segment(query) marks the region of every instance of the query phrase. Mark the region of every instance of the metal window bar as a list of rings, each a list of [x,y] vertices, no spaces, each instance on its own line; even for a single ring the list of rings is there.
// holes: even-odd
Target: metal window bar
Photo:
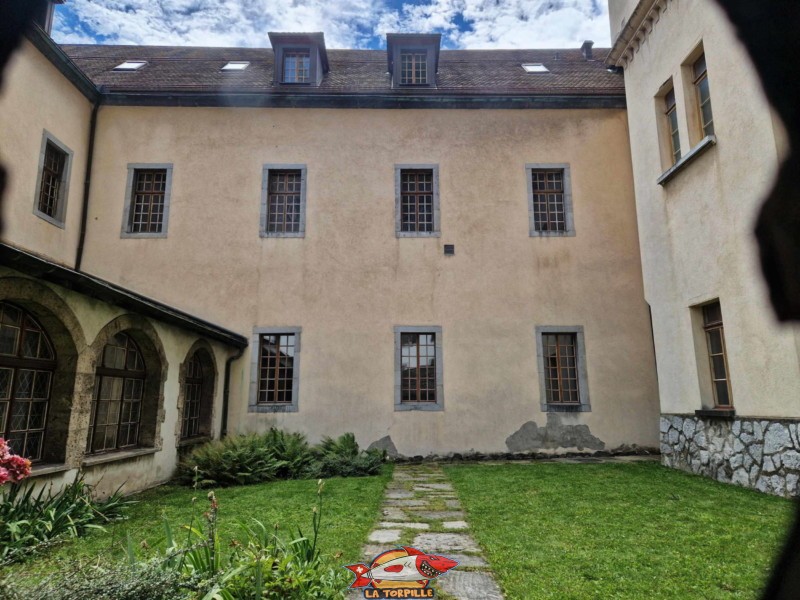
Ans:
[[[704,328],[708,351],[713,395],[716,408],[731,408],[733,404],[729,376],[725,338],[720,303],[716,302],[703,307]]]
[[[300,227],[302,196],[302,176],[300,170],[270,170],[268,183],[269,187],[266,220],[266,232],[271,233],[294,233],[300,231]]]
[[[401,84],[406,85],[423,84],[427,84],[427,52],[401,52]]]
[[[56,366],[56,359],[53,347],[44,330],[33,318],[20,308],[7,303],[0,303],[0,436],[6,439],[13,452],[36,462],[41,461],[46,433],[46,424],[53,378]]]
[[[310,51],[306,50],[292,50],[283,52],[283,83],[306,83],[310,81]]]
[[[546,402],[554,404],[580,404],[577,365],[577,354],[576,333],[553,333],[551,334],[543,334],[542,341],[544,356]]]
[[[436,402],[436,362],[435,333],[401,333],[401,402]]]
[[[181,439],[187,439],[201,435],[201,405],[203,397],[204,376],[201,362],[196,351],[188,362],[184,384],[185,386],[184,402],[181,429]]]
[[[42,173],[38,206],[38,210],[47,216],[55,218],[58,212],[58,205],[59,197],[66,160],[66,154],[60,150],[50,142],[46,143],[45,154]]]
[[[532,170],[532,196],[534,220],[534,227],[536,231],[566,231],[566,214],[564,200],[564,172],[562,168],[558,170]]]
[[[148,170],[136,169],[134,173],[133,196],[131,204],[130,233],[160,233],[163,227],[164,209],[166,191],[167,169]]]
[[[295,334],[262,334],[260,338],[259,351],[259,376],[258,403],[267,404],[290,404],[293,398],[294,376],[294,361],[296,342]]]
[[[434,226],[433,172],[430,168],[423,170],[401,170],[401,232],[434,232]]]
[[[709,85],[705,58],[704,54],[693,64],[694,84],[696,93],[699,116],[701,127],[705,136],[714,134],[713,116],[711,106]]]

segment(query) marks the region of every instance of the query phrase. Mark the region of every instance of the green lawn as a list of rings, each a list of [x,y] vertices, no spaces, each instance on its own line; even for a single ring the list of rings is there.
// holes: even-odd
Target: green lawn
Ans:
[[[487,557],[508,599],[706,599],[757,598],[792,516],[793,502],[669,469],[654,463],[462,465],[445,468],[467,513],[472,533],[486,551]]]
[[[105,561],[124,558],[127,535],[145,552],[164,547],[163,516],[166,516],[177,538],[179,527],[190,522],[193,512],[199,516],[208,508],[207,491],[174,486],[163,486],[132,497],[140,502],[128,510],[128,520],[107,526],[105,532],[95,532],[84,538],[67,541],[35,559],[0,570],[0,577],[12,573],[18,577],[39,579],[57,570],[71,567],[76,560]],[[326,480],[323,494],[322,521],[319,540],[321,551],[337,564],[346,564],[360,559],[361,547],[378,518],[381,499],[392,472],[392,465],[386,465],[381,476],[357,478],[335,478]],[[312,508],[316,505],[317,480],[292,480],[216,490],[220,507],[218,515],[219,528],[224,545],[238,535],[238,521],[254,519],[271,526],[277,525],[285,540],[295,539],[298,526],[307,534],[311,533]],[[196,508],[192,507],[192,497],[197,497]]]

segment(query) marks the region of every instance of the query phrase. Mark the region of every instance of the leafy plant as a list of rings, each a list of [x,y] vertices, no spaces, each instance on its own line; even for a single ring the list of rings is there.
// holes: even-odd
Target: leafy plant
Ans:
[[[287,432],[272,427],[264,436],[265,445],[272,450],[273,455],[279,460],[285,463],[279,474],[280,479],[292,479],[300,477],[308,466],[314,459],[314,455],[304,435],[296,432]]]
[[[356,458],[359,454],[359,447],[353,433],[348,432],[335,439],[327,436],[323,438],[318,447],[319,451],[322,455],[334,455],[341,458]]]
[[[274,480],[287,464],[276,458],[272,449],[265,444],[264,436],[251,434],[231,436],[199,446],[179,465],[178,480],[184,483],[192,483],[197,473],[200,478],[200,485],[204,487],[249,484]]]
[[[380,472],[381,466],[385,459],[385,452],[379,450],[361,451],[352,433],[346,433],[336,439],[325,437],[316,449],[319,458],[307,468],[307,476],[312,478],[351,477],[374,475]]]
[[[103,529],[102,524],[121,519],[125,508],[135,502],[123,497],[118,490],[105,500],[94,500],[93,487],[85,483],[82,476],[77,476],[74,481],[53,494],[52,486],[39,488],[38,494],[34,485],[14,484],[0,490],[0,565],[14,562],[65,537],[79,537],[92,529]]]

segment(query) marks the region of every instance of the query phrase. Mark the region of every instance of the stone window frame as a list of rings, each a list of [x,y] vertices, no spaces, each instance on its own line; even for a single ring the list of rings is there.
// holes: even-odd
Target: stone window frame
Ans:
[[[306,229],[307,182],[307,164],[303,163],[267,163],[262,166],[262,180],[259,229],[261,238],[304,238]],[[299,231],[295,232],[267,232],[268,203],[269,193],[269,177],[270,171],[284,171],[286,170],[299,170],[301,174],[300,209],[300,220]]]
[[[248,413],[280,413],[299,412],[299,394],[302,327],[298,326],[287,326],[285,327],[254,327],[251,338],[250,379]],[[267,334],[295,334],[295,353],[293,367],[293,378],[292,401],[288,404],[274,405],[258,403],[259,355],[260,336]]]
[[[173,163],[127,163],[127,178],[121,232],[120,238],[164,238],[168,237],[169,214],[170,210],[173,173]],[[166,178],[162,227],[161,232],[131,232],[131,217],[133,194],[133,187],[136,170],[155,170],[157,169],[166,170]]]
[[[585,342],[584,327],[580,325],[565,326],[543,325],[536,325],[535,331],[537,354],[537,367],[539,379],[540,407],[542,412],[591,412]],[[576,405],[551,404],[547,402],[544,359],[544,351],[542,338],[543,334],[552,334],[554,333],[574,334],[576,339],[576,351],[579,394],[580,403]]]
[[[525,168],[529,218],[529,237],[574,237],[576,233],[574,220],[573,195],[570,163],[526,163]],[[563,184],[565,231],[555,231],[551,230],[543,231],[536,230],[535,223],[533,195],[532,172],[536,170],[563,170]]]
[[[33,208],[33,214],[51,224],[63,229],[65,228],[66,213],[68,198],[69,184],[71,176],[71,171],[74,155],[73,151],[46,129],[43,132],[38,163],[36,184]],[[56,216],[52,217],[39,210],[39,204],[46,149],[49,142],[65,155],[65,163],[62,175],[57,204]]]
[[[439,163],[407,163],[407,164],[394,164],[395,180],[395,233],[397,238],[434,238],[441,237],[440,199],[439,182]],[[403,170],[431,170],[433,179],[433,231],[428,232],[418,231],[402,231],[402,207],[401,174]]]
[[[443,374],[443,350],[442,327],[434,325],[426,326],[394,326],[394,339],[395,347],[394,370],[395,374],[394,381],[394,412],[407,411],[444,411]],[[405,333],[435,333],[436,383],[436,402],[402,402],[402,371],[401,367],[402,353],[401,336]]]

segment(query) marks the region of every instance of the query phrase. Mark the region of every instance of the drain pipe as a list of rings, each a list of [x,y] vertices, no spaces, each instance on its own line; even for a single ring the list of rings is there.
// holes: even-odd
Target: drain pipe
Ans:
[[[75,270],[80,272],[85,241],[88,217],[88,211],[91,183],[91,174],[92,170],[96,128],[97,116],[100,104],[100,98],[98,97],[93,106],[90,121],[89,137],[85,175],[81,220],[80,230],[75,262]]]
[[[230,380],[231,368],[233,361],[237,360],[243,356],[245,348],[240,348],[237,354],[228,358],[225,365],[223,397],[221,429],[220,438],[224,438],[227,436],[228,418],[230,387]]]

